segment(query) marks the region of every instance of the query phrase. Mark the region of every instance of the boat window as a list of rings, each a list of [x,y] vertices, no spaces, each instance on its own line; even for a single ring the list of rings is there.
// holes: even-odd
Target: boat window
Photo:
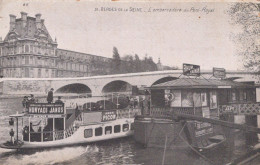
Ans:
[[[92,129],[85,129],[84,132],[84,137],[87,138],[92,137],[93,136],[93,132]]]
[[[241,90],[243,89],[239,90],[239,100],[242,101],[246,101],[247,99],[247,95],[246,90]]]
[[[134,130],[134,123],[131,123],[131,128],[129,129]]]
[[[216,109],[217,107],[217,94],[215,90],[214,91],[210,91],[210,109]]]
[[[194,107],[201,107],[202,105],[201,97],[201,93],[197,91],[194,91],[193,94],[193,99]]]
[[[121,129],[121,126],[119,125],[115,125],[114,128],[114,133],[119,133]]]
[[[129,124],[123,124],[123,132],[125,132],[129,130]]]
[[[101,136],[102,134],[102,127],[98,127],[100,128],[96,128],[95,131],[95,136]]]
[[[201,102],[202,106],[208,106],[207,93],[205,92],[201,92]]]
[[[112,126],[106,126],[105,129],[105,134],[111,134],[112,132]]]
[[[164,90],[160,90],[154,89],[156,90],[152,90],[151,93],[152,93],[151,96],[151,101],[153,106],[158,107],[164,107],[165,105],[165,101],[164,94],[165,96]],[[145,102],[149,99],[144,99],[146,100]]]
[[[181,107],[181,90],[171,90],[171,92],[168,96],[170,97],[168,98],[170,101],[170,106],[173,107]]]
[[[193,92],[184,90],[181,95],[182,101],[182,107],[193,107]]]

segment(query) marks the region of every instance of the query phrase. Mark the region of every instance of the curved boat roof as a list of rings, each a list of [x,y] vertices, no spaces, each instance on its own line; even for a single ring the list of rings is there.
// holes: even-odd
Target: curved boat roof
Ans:
[[[76,103],[78,105],[84,105],[86,103],[95,103],[99,101],[107,100],[110,98],[104,97],[99,96],[101,97],[97,97],[83,98],[79,98],[67,100],[63,101],[66,103],[64,104],[72,103]]]
[[[25,116],[25,114],[23,113],[19,114],[13,114],[8,116],[11,117],[15,117],[16,118]]]
[[[149,88],[154,89],[158,89],[173,88],[177,89],[190,88],[255,88],[255,86],[254,85],[238,82],[233,81],[229,80],[224,80],[210,79],[206,79],[196,78],[198,79],[192,78],[180,78],[182,79],[178,79],[154,85],[153,85]]]

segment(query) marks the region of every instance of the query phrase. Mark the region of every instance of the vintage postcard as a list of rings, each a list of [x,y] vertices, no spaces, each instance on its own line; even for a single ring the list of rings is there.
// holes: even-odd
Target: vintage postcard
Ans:
[[[260,0],[242,1],[222,1],[218,0],[198,1],[192,0],[148,1],[106,0],[102,1],[80,0],[0,0],[0,164],[88,164],[135,164],[149,165],[192,164],[196,165],[225,164],[260,164],[260,40]]]

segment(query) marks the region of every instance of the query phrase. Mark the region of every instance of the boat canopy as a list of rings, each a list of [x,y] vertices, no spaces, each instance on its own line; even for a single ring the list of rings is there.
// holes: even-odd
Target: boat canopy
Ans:
[[[185,78],[180,78],[182,79],[178,79],[162,83],[154,85],[149,88],[154,89],[166,89],[164,88],[172,89],[170,88],[179,89],[188,88],[190,89],[195,88],[199,89],[200,88],[255,88],[255,86],[251,84],[242,83],[229,80],[208,79],[203,79]]]
[[[66,107],[70,107],[72,103],[73,104],[74,104],[78,106],[82,106],[87,103],[95,103],[99,101],[106,100],[110,99],[106,97],[92,97],[90,98],[79,98],[75,99],[67,100],[65,102]]]
[[[19,114],[13,114],[8,116],[12,118],[14,117],[15,118],[24,117],[26,115],[23,113]]]

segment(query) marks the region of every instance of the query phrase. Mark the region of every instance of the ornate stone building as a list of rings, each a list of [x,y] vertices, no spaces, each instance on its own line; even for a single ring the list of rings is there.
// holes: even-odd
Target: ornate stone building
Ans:
[[[53,40],[44,24],[44,20],[40,18],[42,14],[38,14],[34,17],[27,16],[27,13],[21,11],[21,18],[16,19],[16,15],[10,15],[10,29],[3,41],[0,37],[0,76],[7,77],[29,77],[33,78],[52,77],[75,77],[90,76],[100,74],[100,73],[105,74],[109,73],[108,65],[112,59],[104,57],[82,53],[57,48],[57,44],[56,39]]]

